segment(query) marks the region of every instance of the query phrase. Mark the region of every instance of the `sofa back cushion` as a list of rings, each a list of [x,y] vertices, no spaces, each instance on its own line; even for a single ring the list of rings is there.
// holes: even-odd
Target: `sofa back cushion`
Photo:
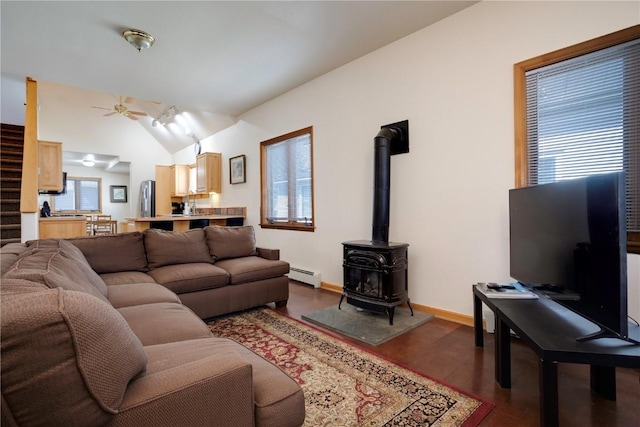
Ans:
[[[86,237],[66,239],[80,249],[86,258],[89,264],[96,273],[100,274],[127,271],[148,271],[147,262],[142,234],[138,232]]]
[[[211,256],[215,261],[231,258],[236,258],[257,255],[254,227],[250,226],[230,227],[214,226],[204,227],[207,245]]]
[[[144,371],[147,361],[143,346],[118,312],[110,306],[87,294],[59,289],[38,292],[3,295],[1,303],[1,349],[2,389],[3,411],[9,410],[17,425],[103,425],[116,413],[121,403],[129,381]]]
[[[168,265],[195,263],[211,263],[212,261],[205,239],[204,232],[202,228],[197,228],[183,232],[174,232],[155,229],[148,229],[143,232],[145,245],[149,267],[152,269]]]
[[[4,278],[9,278],[29,280],[43,284],[50,288],[61,288],[69,290],[84,292],[107,302],[106,296],[88,280],[85,274],[77,264],[75,260],[66,255],[64,251],[59,249],[50,248],[48,249],[32,249],[22,254],[22,255],[5,274]]]
[[[28,249],[26,245],[21,243],[10,243],[0,248],[0,276],[4,274],[15,262],[22,253]]]
[[[83,273],[89,282],[105,296],[108,296],[108,290],[106,284],[98,274],[93,270],[80,249],[64,239],[40,239],[42,240],[31,241],[27,243],[29,250],[40,249],[51,249],[58,250],[65,256],[74,261],[76,265]]]

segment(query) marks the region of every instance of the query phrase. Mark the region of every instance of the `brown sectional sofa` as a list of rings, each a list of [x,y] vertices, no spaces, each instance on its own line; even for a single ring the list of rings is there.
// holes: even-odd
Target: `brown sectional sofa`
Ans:
[[[202,319],[271,302],[286,303],[288,295],[288,263],[278,260],[278,250],[257,249],[252,227],[209,227],[180,233],[149,230],[144,232],[63,240],[49,239],[9,245],[1,248],[2,276],[0,287],[1,322],[2,425],[227,426],[300,426],[304,421],[304,396],[298,384],[269,362],[233,341],[213,337]]]

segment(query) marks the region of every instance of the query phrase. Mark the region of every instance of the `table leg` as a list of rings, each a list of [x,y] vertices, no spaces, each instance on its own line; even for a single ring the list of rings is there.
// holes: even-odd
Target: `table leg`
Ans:
[[[540,427],[556,427],[559,425],[558,406],[558,391],[557,368],[557,363],[546,361],[540,358],[539,363],[539,382],[540,416]]]
[[[495,313],[495,375],[497,383],[503,388],[511,388],[510,363],[510,328],[502,319],[502,317]]]
[[[590,369],[591,377],[591,390],[603,396],[605,399],[615,401],[616,399],[616,384],[615,367],[608,367],[591,365]]]
[[[476,296],[474,291],[473,297],[474,299],[474,321],[475,343],[476,347],[483,347],[483,327],[482,322],[483,318],[482,313],[482,301]]]

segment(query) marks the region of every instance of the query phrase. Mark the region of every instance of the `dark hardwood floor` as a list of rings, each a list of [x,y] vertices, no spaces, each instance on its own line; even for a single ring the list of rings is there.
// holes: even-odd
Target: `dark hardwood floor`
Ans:
[[[479,425],[500,427],[515,426],[539,426],[537,368],[537,359],[534,353],[515,337],[512,343],[512,389],[501,389],[494,380],[494,364],[493,335],[485,333],[485,347],[476,349],[474,342],[473,328],[444,320],[434,319],[404,334],[378,346],[372,346],[344,337],[346,341],[351,341],[373,352],[396,361],[412,369],[493,403],[495,407]],[[616,368],[617,392],[617,401],[609,401],[590,392],[589,365],[558,364],[559,388],[560,427],[640,427],[640,369]],[[290,282],[290,297],[287,307],[277,310],[301,321],[301,315],[338,303],[340,297],[338,293],[320,289],[315,289],[307,285]],[[470,291],[468,297],[472,298]]]

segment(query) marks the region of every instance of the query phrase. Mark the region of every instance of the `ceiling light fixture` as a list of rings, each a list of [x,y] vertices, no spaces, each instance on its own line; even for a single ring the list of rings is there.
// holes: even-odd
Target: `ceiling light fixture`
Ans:
[[[152,127],[156,127],[158,123],[164,126],[178,114],[177,107],[176,109],[175,105],[171,105],[157,117],[152,121]]]
[[[82,162],[83,165],[87,167],[93,167],[95,165],[95,161],[91,159],[83,159]]]
[[[130,44],[136,48],[139,52],[144,49],[149,48],[154,44],[155,38],[149,34],[143,31],[134,29],[131,29],[123,31],[122,35]]]

